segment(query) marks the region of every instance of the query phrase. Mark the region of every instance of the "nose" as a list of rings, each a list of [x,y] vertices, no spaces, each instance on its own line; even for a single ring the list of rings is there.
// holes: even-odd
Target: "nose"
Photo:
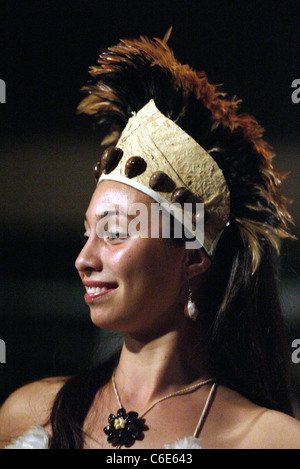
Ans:
[[[75,262],[75,266],[78,271],[81,275],[85,274],[87,275],[93,271],[101,271],[103,268],[103,264],[100,253],[101,249],[100,244],[101,240],[97,237],[90,237],[79,254]]]

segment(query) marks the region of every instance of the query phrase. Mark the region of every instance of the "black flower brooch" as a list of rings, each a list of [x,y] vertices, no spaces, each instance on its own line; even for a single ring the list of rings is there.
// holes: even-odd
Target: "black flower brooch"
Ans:
[[[117,413],[117,417],[113,414],[109,414],[108,421],[109,425],[104,428],[104,433],[108,436],[107,441],[115,446],[131,446],[137,438],[138,439],[141,435],[144,424],[138,417],[138,413],[133,411],[128,412],[128,415],[124,408],[120,408]]]

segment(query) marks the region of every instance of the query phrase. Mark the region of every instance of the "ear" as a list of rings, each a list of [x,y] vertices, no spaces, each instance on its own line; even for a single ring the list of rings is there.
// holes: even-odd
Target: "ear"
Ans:
[[[190,280],[195,277],[206,272],[210,268],[211,264],[211,260],[207,254],[205,253],[204,249],[193,250],[187,251],[185,258],[185,262],[184,269],[186,275],[186,279]]]

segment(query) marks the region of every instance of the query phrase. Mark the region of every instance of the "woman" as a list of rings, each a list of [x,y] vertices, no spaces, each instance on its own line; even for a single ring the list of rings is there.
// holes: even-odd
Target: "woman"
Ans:
[[[107,148],[95,168],[97,186],[86,214],[85,227],[86,243],[75,264],[86,290],[85,299],[90,308],[92,321],[101,328],[126,334],[121,347],[108,358],[79,376],[45,380],[25,386],[11,395],[1,409],[0,438],[4,445],[21,436],[11,447],[74,448],[300,448],[300,423],[293,418],[289,390],[289,365],[283,326],[272,263],[274,247],[278,250],[280,238],[288,237],[287,225],[291,220],[286,208],[286,199],[280,192],[281,177],[272,166],[272,151],[262,139],[262,129],[251,116],[238,113],[238,101],[226,99],[205,75],[179,63],[167,45],[168,34],[163,40],[150,39],[125,40],[101,53],[97,65],[90,70],[94,80],[83,90],[88,93],[79,106],[79,112],[95,115],[104,135],[103,144]],[[204,232],[202,211],[204,205]]]

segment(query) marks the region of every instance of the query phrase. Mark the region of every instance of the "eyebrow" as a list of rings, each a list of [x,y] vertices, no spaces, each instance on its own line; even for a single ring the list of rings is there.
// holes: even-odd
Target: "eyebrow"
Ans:
[[[128,218],[132,219],[137,215],[131,215],[126,212],[122,210],[117,209],[115,210],[105,210],[102,212],[96,213],[95,216],[97,221],[101,220],[102,218],[107,217],[114,215],[118,215],[116,216],[122,215],[127,217]],[[88,222],[87,216],[85,213],[84,222]]]

